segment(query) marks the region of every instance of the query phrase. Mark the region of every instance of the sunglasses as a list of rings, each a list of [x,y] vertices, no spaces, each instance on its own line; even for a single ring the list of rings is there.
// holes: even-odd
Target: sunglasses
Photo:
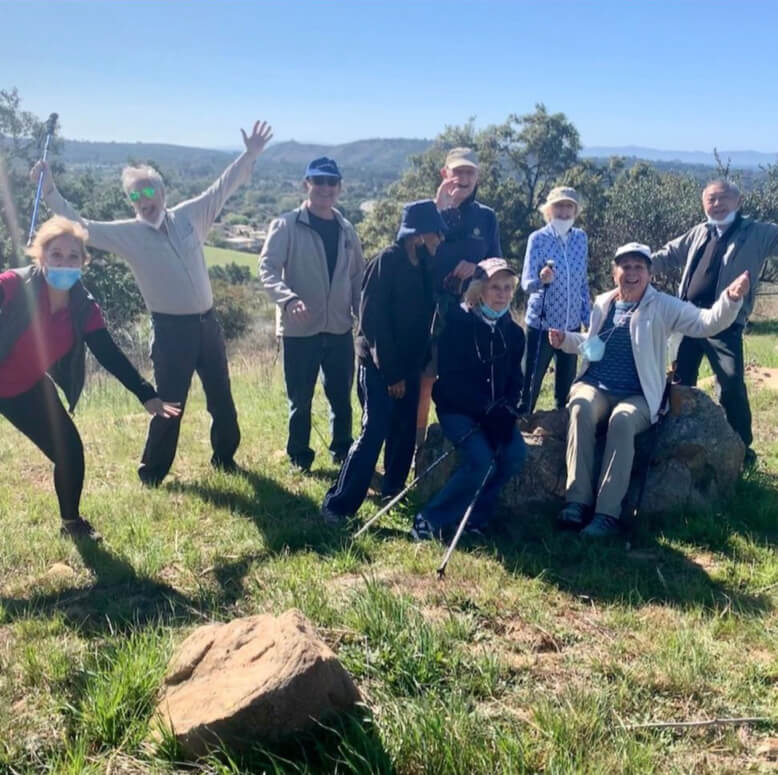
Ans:
[[[316,175],[308,178],[312,185],[336,187],[340,182],[340,178],[338,177],[326,175]]]
[[[153,199],[157,190],[153,187],[149,186],[150,187],[145,187],[139,190],[130,191],[128,195],[130,200],[133,202],[138,202],[142,196],[148,199]]]

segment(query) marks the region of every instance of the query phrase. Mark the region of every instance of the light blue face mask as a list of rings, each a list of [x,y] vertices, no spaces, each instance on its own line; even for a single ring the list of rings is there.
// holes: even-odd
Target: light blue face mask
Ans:
[[[497,320],[501,317],[508,312],[508,306],[499,311],[493,309],[484,303],[482,302],[479,307],[480,310],[484,317],[490,320]]]
[[[594,335],[581,343],[578,349],[582,356],[590,362],[594,362],[602,360],[605,352],[605,343],[598,335]]]
[[[48,284],[53,288],[64,291],[69,290],[81,277],[82,271],[80,267],[47,267],[45,273],[45,278]]]

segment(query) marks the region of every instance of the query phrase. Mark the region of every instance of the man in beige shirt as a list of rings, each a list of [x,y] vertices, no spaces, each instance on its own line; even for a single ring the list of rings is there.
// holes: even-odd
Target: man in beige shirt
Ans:
[[[270,125],[257,121],[249,135],[241,130],[246,149],[205,192],[172,208],[166,208],[164,183],[159,173],[149,166],[126,167],[122,173],[122,186],[136,212],[136,218],[105,222],[84,220],[58,192],[46,162],[37,162],[30,175],[36,183],[40,172],[44,173],[43,190],[46,203],[53,212],[80,222],[89,230],[89,246],[122,256],[128,263],[152,317],[153,339],[151,354],[158,393],[170,402],[180,402],[183,409],[194,372],[200,376],[211,417],[212,464],[219,469],[235,470],[234,454],[240,441],[237,414],[231,392],[223,333],[213,314],[213,296],[202,247],[208,232],[229,197],[249,179],[256,159],[272,136]],[[142,482],[150,486],[158,486],[169,471],[175,456],[181,416],[173,419],[152,418],[138,473]]]

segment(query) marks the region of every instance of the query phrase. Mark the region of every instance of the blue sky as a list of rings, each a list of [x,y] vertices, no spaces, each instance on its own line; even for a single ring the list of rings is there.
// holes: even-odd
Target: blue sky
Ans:
[[[269,119],[277,138],[338,143],[366,137],[432,137],[446,125],[460,123],[475,115],[478,126],[502,121],[510,112],[527,113],[541,100],[551,111],[562,111],[577,125],[585,145],[638,145],[680,150],[743,149],[778,152],[777,54],[778,3],[773,0],[482,0],[473,3],[460,0],[237,0],[0,0],[0,88],[18,87],[25,107],[43,117],[58,111],[64,136],[77,139],[168,142],[212,147],[239,146],[238,128],[256,117]]]

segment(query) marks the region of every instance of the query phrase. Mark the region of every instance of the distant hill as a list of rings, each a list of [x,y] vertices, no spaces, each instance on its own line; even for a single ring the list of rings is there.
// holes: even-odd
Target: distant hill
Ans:
[[[674,162],[691,165],[701,165],[714,167],[716,163],[713,152],[665,150],[636,146],[609,147],[605,146],[590,146],[583,149],[581,156],[589,158],[608,158],[612,156],[632,157],[649,161]],[[768,153],[746,150],[721,150],[718,154],[725,164],[729,158],[733,168],[746,169],[756,168],[770,164],[778,163],[778,153]]]
[[[262,164],[265,170],[280,174],[301,177],[306,163],[315,157],[325,155],[335,158],[346,175],[349,171],[377,175],[395,174],[406,167],[409,155],[422,152],[432,144],[428,139],[367,139],[339,145],[304,144],[292,140],[273,144],[263,153]],[[119,166],[131,161],[153,160],[163,167],[173,165],[192,169],[222,167],[235,157],[237,151],[208,149],[166,144],[80,141],[66,139],[63,143],[61,158],[68,165]]]

